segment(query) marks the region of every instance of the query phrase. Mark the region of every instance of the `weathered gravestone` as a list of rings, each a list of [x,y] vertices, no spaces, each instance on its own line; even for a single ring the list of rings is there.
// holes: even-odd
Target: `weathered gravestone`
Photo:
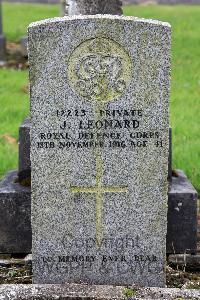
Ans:
[[[32,203],[33,255],[33,283],[49,283],[82,282],[100,284],[130,284],[135,283],[151,286],[165,286],[165,256],[166,250],[168,170],[168,144],[169,134],[168,113],[170,54],[170,45],[171,33],[169,24],[156,21],[140,19],[130,17],[104,16],[99,15],[58,18],[34,23],[29,26],[29,49],[32,123],[31,130]]]

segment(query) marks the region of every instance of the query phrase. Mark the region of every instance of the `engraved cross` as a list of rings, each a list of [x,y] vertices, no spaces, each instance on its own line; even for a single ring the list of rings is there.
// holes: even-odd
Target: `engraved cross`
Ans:
[[[128,187],[122,186],[107,187],[102,185],[103,173],[103,164],[102,159],[100,155],[96,155],[96,185],[94,186],[88,187],[74,186],[70,187],[70,192],[75,193],[89,193],[96,194],[96,242],[99,247],[101,246],[102,239],[103,233],[102,223],[103,205],[103,195],[106,193],[124,193],[128,192]]]

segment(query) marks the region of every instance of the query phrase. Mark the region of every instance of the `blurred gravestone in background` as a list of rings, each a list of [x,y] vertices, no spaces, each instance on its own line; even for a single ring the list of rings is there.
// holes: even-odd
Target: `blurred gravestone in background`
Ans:
[[[0,1],[0,62],[5,60],[6,44],[5,38],[3,34],[3,27],[2,20],[3,16],[2,11],[2,4],[1,0]]]
[[[61,6],[61,10],[60,14],[62,17],[66,15],[66,0],[60,0]]]
[[[122,10],[122,1],[120,0],[71,0],[67,0],[68,11],[68,15],[80,15],[78,14],[85,15],[105,14],[119,15],[122,15],[123,11]]]

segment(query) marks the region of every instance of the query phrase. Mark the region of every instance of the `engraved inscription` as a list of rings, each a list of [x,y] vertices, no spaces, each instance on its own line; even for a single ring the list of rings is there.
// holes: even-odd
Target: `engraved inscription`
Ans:
[[[35,263],[42,272],[52,273],[59,270],[59,274],[70,274],[76,270],[83,274],[94,270],[98,271],[101,275],[108,274],[116,275],[121,274],[136,274],[136,273],[141,275],[145,273],[154,274],[162,270],[162,266],[157,256],[151,253],[145,255],[141,253],[137,253],[132,255],[131,257],[123,254],[116,255],[102,254],[90,255],[92,254],[85,254],[76,255],[78,254],[63,255],[44,257],[39,257]]]
[[[70,57],[68,64],[68,76],[69,82],[74,90],[82,97],[90,101],[95,101],[105,103],[115,100],[124,93],[130,81],[131,76],[132,64],[130,57],[124,48],[119,44],[112,40],[102,37],[88,40],[79,45],[73,52]]]

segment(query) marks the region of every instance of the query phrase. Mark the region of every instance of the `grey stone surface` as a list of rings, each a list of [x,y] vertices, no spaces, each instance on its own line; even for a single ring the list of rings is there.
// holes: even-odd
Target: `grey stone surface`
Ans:
[[[123,11],[122,10],[122,1],[120,0],[70,0],[66,0],[67,6],[67,14],[71,16],[72,15],[86,15],[105,14],[122,15]]]
[[[22,124],[19,129],[19,172],[26,170],[30,170],[31,169],[30,156],[30,120],[28,117]]]
[[[172,177],[171,185],[169,190],[168,213],[168,223],[167,246],[167,253],[184,253],[190,250],[190,252],[195,252],[197,248],[197,200],[198,196],[196,191],[182,171],[178,170],[178,177]]]
[[[119,286],[102,286],[79,284],[68,284],[60,285],[56,284],[42,285],[43,284],[37,285],[27,285],[15,284],[17,285],[9,284],[10,285],[0,284],[0,300],[41,300],[48,300],[52,299],[67,300],[77,299],[78,300],[82,299],[93,300],[122,300],[126,299],[125,295],[126,293],[126,288]],[[128,298],[130,300],[143,300],[162,299],[166,300],[183,299],[189,299],[198,300],[200,297],[200,290],[187,290],[175,288],[140,288],[140,289],[133,287],[133,292],[134,296]]]
[[[129,284],[133,282],[149,286],[165,286],[165,262],[167,221],[168,159],[169,133],[168,110],[171,30],[168,23],[131,17],[97,16],[56,18],[34,23],[29,26],[29,49],[31,100],[31,147],[32,195],[33,263],[34,283],[48,283],[79,282],[103,284]]]
[[[31,249],[31,205],[31,201],[30,188],[24,187],[18,183],[14,183],[17,177],[17,171],[11,171],[5,178],[0,184],[0,248],[0,253],[30,253]]]

